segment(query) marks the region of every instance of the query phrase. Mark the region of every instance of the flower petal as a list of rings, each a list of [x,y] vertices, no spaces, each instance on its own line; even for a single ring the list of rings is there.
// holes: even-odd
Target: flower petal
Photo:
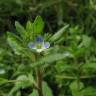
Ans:
[[[45,42],[44,45],[45,48],[49,48],[50,47],[50,43],[49,42]]]
[[[35,45],[33,42],[29,42],[28,45],[29,48],[32,49],[36,46]]]
[[[37,43],[43,43],[44,41],[43,37],[39,35],[38,37],[37,35],[36,42]]]
[[[43,51],[44,49],[42,47],[41,49],[37,49],[35,50],[39,53]]]

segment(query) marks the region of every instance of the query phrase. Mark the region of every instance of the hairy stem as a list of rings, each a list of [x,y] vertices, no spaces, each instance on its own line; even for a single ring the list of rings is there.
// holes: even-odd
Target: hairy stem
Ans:
[[[39,96],[43,96],[42,85],[42,72],[40,68],[37,68],[37,80],[38,88],[38,92]]]

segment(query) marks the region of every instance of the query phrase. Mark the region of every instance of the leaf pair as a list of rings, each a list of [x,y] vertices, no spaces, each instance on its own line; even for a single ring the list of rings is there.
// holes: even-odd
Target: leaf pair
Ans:
[[[19,33],[24,40],[31,39],[33,39],[37,34],[41,34],[43,32],[44,24],[44,23],[41,17],[39,16],[37,16],[34,21],[33,23],[30,21],[27,22],[26,27],[25,29],[20,23],[16,21],[15,24],[17,32]]]

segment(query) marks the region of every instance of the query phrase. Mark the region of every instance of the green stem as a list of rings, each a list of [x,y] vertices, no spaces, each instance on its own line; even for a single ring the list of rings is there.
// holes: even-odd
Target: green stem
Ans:
[[[42,82],[43,76],[42,71],[40,66],[38,66],[38,68],[36,70],[37,84],[38,88],[38,94],[39,96],[43,96],[42,86]],[[37,60],[40,56],[40,55],[39,53],[37,56]]]
[[[42,85],[42,72],[40,68],[37,68],[37,80],[38,88],[38,92],[39,96],[43,96]]]
[[[63,79],[74,79],[72,80],[76,79],[75,80],[77,79],[76,76],[62,76],[56,75],[56,78]],[[80,79],[87,79],[96,78],[96,75],[89,76],[85,75],[87,76],[80,76]]]
[[[77,89],[79,93],[80,87],[80,67],[78,63],[76,58],[75,57],[74,62],[77,67],[76,66],[77,72],[76,76],[77,84]]]

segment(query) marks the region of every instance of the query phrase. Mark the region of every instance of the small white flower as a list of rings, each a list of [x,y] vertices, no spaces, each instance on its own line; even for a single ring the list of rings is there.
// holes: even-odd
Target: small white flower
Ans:
[[[37,36],[36,40],[34,41],[36,42],[29,42],[28,45],[29,48],[32,49],[37,50],[35,51],[39,53],[50,47],[50,43],[48,42],[44,42],[44,40],[42,36]]]

